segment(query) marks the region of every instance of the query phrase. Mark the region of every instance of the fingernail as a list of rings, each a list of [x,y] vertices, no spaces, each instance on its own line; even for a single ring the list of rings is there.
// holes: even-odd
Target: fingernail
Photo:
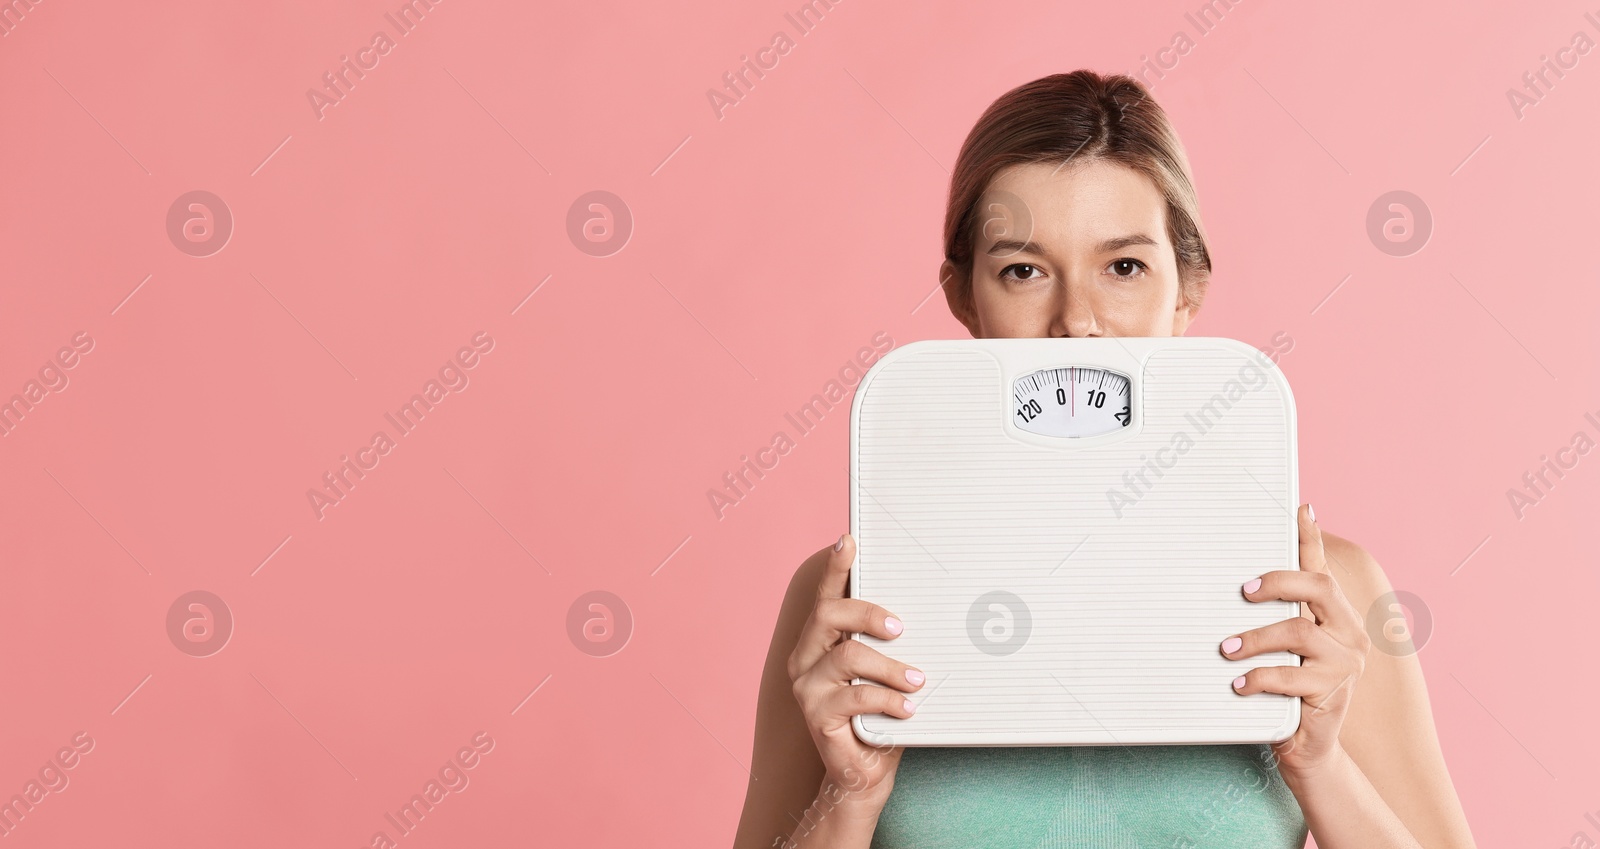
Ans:
[[[909,669],[905,671],[905,676],[908,682],[913,685],[921,685],[925,680],[925,673],[914,669]]]
[[[1246,676],[1239,676],[1233,680],[1232,684],[1235,689],[1241,689],[1245,684],[1246,680]]]
[[[836,552],[841,551],[844,544],[845,539],[845,535],[841,534],[838,540],[833,547],[833,550]]]
[[[1310,520],[1314,523],[1316,522],[1316,518],[1314,508],[1315,507],[1308,502],[1307,506],[1308,508],[1308,513]]]
[[[1245,593],[1252,593],[1256,591],[1261,587],[1262,581],[1259,577],[1243,584],[1242,588]]]
[[[898,635],[902,632],[903,628],[901,621],[894,617],[890,616],[885,619],[885,628],[892,634]]]
[[[911,713],[915,713],[916,707],[913,702],[908,699],[904,701],[903,707],[906,712]]]
[[[1242,645],[1242,640],[1237,636],[1228,638],[1222,642],[1221,647],[1224,654],[1231,654],[1237,651]]]

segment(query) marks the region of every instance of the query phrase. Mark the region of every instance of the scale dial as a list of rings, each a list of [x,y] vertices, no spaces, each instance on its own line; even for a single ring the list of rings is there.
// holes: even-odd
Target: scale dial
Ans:
[[[1013,420],[1018,428],[1042,435],[1062,437],[1089,437],[1115,431],[1130,424],[1130,379],[1125,375],[1094,367],[1059,367],[1033,372],[1014,381],[1015,412]]]

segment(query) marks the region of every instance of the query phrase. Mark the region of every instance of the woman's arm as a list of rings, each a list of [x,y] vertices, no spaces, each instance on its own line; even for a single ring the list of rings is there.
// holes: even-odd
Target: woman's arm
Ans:
[[[818,551],[797,570],[781,607],[760,685],[750,783],[735,841],[736,849],[779,846],[830,847],[834,849],[867,849],[892,786],[902,751],[896,747],[875,747],[858,741],[850,724],[853,716],[869,712],[909,718],[914,704],[904,696],[922,689],[923,674],[847,636],[858,631],[890,641],[902,631],[898,619],[881,606],[847,597],[850,567],[855,557],[855,542],[847,533],[833,546]],[[854,684],[856,678],[878,682]]]
[[[817,796],[826,770],[807,730],[787,672],[787,662],[809,613],[830,550],[823,548],[805,560],[795,572],[781,605],[759,685],[752,757],[752,773],[734,844],[735,849],[769,849],[788,837]]]
[[[1398,817],[1351,758],[1341,749],[1314,771],[1284,774],[1285,782],[1296,797],[1319,849],[1341,849],[1346,846],[1364,849],[1422,849],[1423,845]]]
[[[884,804],[875,792],[870,801],[830,778],[825,778],[812,805],[801,814],[788,840],[771,844],[782,849],[865,849],[870,846]]]
[[[1425,681],[1416,652],[1407,645],[1395,654],[1375,649],[1369,653],[1363,673],[1356,686],[1339,738],[1348,759],[1423,847],[1476,847],[1469,826],[1456,794],[1437,737]],[[1351,604],[1363,618],[1374,603],[1393,588],[1376,559],[1358,545],[1325,531],[1322,536],[1330,570]],[[1319,834],[1319,844],[1326,849],[1346,844],[1323,843]]]
[[[1235,679],[1235,690],[1246,697],[1263,691],[1301,697],[1300,723],[1291,738],[1272,745],[1279,772],[1298,800],[1320,849],[1396,849],[1474,846],[1440,753],[1419,671],[1407,636],[1369,633],[1366,612],[1390,588],[1380,569],[1365,552],[1344,540],[1326,541],[1308,505],[1299,506],[1299,570],[1272,570],[1242,586],[1249,601],[1289,600],[1304,603],[1303,615],[1230,637],[1220,646],[1224,655],[1240,661],[1271,651],[1289,650],[1301,656],[1300,666],[1256,666]],[[1409,659],[1411,674],[1392,662],[1398,655]],[[1379,639],[1385,640],[1378,651],[1371,650]]]

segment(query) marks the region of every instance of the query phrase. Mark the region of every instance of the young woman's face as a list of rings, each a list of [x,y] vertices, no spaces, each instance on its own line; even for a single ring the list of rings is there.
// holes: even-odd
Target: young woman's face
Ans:
[[[1166,235],[1164,199],[1148,178],[1132,169],[1100,159],[1063,165],[1036,163],[1009,166],[995,176],[979,205],[972,274],[972,308],[969,313],[952,302],[952,309],[976,338],[1017,337],[1182,336],[1196,310],[1181,297],[1174,250]],[[955,268],[947,261],[941,269],[941,281],[949,279]]]

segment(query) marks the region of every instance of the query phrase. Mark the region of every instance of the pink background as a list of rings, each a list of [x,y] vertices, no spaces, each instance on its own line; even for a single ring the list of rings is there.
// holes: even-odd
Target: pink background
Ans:
[[[1580,31],[1600,40],[1583,4],[1238,4],[1204,37],[1184,16],[1199,2],[1123,4],[841,2],[802,37],[784,17],[797,2],[668,4],[441,2],[403,38],[383,16],[401,3],[48,3],[8,20],[0,46],[0,400],[19,392],[80,331],[95,345],[0,442],[1,800],[18,793],[80,731],[96,743],[9,836],[12,846],[119,845],[362,846],[479,731],[496,744],[401,845],[728,845],[746,789],[758,678],[780,597],[796,564],[846,529],[848,401],[803,438],[785,421],[881,330],[896,342],[967,335],[934,296],[948,168],[981,109],[1013,85],[1077,67],[1129,72],[1184,30],[1196,44],[1154,87],[1190,152],[1217,271],[1194,334],[1296,341],[1281,361],[1299,400],[1302,490],[1327,529],[1362,542],[1435,619],[1422,655],[1443,746],[1480,846],[1562,846],[1599,809],[1594,523],[1600,456],[1590,453],[1519,520],[1505,494],[1600,415],[1595,342],[1600,54],[1590,53],[1519,119],[1505,94]],[[1365,229],[1368,206],[1391,189],[1416,193],[1433,212],[1432,238],[1410,257],[1382,253]],[[194,189],[219,195],[235,219],[226,247],[205,258],[181,253],[165,228],[169,206]],[[226,647],[205,658],[181,653],[165,629],[169,607],[192,589],[217,594],[235,619]],[[634,217],[626,247],[606,258],[581,253],[567,233],[568,207],[593,189],[616,193]],[[634,621],[622,651],[595,658],[568,634],[567,608],[595,589],[617,594]],[[386,419],[480,331],[495,344],[413,432],[400,438]],[[398,444],[320,521],[305,494],[382,429]],[[798,44],[720,121],[705,94],[782,30]],[[305,93],[382,30],[398,44],[319,120]],[[719,519],[706,493],[783,430],[799,445]]]

